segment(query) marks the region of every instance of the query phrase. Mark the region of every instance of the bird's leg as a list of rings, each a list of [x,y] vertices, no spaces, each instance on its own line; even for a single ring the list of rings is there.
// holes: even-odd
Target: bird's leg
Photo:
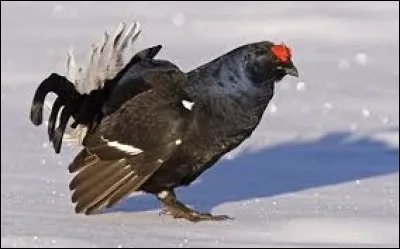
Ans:
[[[201,213],[195,210],[189,208],[179,201],[177,199],[175,193],[171,190],[164,190],[157,194],[158,199],[162,202],[163,206],[163,213],[171,215],[175,218],[182,218],[193,222],[206,221],[217,221],[233,219],[226,215],[213,215],[209,213]]]

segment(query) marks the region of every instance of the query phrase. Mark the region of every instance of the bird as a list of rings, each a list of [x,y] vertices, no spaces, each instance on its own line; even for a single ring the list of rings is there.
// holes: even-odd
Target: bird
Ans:
[[[75,212],[90,215],[112,207],[131,193],[140,191],[155,196],[161,204],[163,212],[177,219],[184,219],[192,222],[228,220],[231,216],[213,214],[192,209],[180,201],[175,192],[177,188],[188,186],[207,170],[214,166],[225,154],[233,150],[250,137],[259,124],[266,109],[275,92],[275,85],[288,75],[298,78],[299,72],[292,60],[292,50],[287,45],[266,40],[241,45],[186,73],[169,60],[156,58],[162,46],[158,45],[144,49],[125,62],[122,55],[126,48],[132,45],[142,30],[137,21],[128,27],[122,22],[112,39],[106,31],[101,42],[92,46],[87,67],[76,69],[73,53],[69,53],[67,61],[67,77],[52,72],[37,88],[31,105],[30,120],[36,127],[43,123],[43,108],[47,94],[53,92],[58,96],[52,105],[48,123],[48,136],[56,153],[60,153],[62,142],[72,138],[82,147],[67,168],[73,176],[68,186],[72,193],[71,200],[75,205]]]

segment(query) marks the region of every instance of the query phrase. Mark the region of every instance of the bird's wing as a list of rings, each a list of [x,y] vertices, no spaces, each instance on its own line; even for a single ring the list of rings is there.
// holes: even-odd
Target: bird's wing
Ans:
[[[167,61],[154,60],[153,58],[161,48],[161,44],[157,46],[151,47],[144,50],[135,55],[125,67],[106,85],[108,90],[108,97],[102,108],[102,112],[104,115],[108,115],[117,109],[126,101],[139,94],[149,90],[153,87],[148,79],[144,79],[144,78],[154,74],[154,72],[166,70],[179,71],[179,68],[173,64]]]
[[[83,143],[85,147],[70,165],[69,169],[71,173],[76,173],[70,184],[70,189],[74,191],[71,199],[76,205],[75,209],[77,213],[83,212],[89,214],[103,207],[110,207],[129,193],[138,190],[170,157],[182,143],[187,120],[188,111],[180,103],[180,97],[177,91],[178,86],[185,81],[185,74],[177,70],[155,70],[142,77],[150,87],[150,90],[141,93],[125,103],[117,110],[103,119],[95,133],[89,134]]]

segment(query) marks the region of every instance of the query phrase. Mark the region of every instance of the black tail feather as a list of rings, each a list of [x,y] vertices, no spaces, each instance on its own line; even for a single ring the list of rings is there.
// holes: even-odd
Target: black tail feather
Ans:
[[[82,95],[78,92],[73,84],[64,77],[57,74],[53,73],[40,84],[35,93],[32,104],[30,116],[30,119],[34,125],[39,126],[43,121],[43,107],[45,99],[48,93],[52,92],[58,95],[58,96],[53,105],[49,119],[48,128],[49,141],[52,142],[56,153],[60,153],[62,138],[70,117],[74,115],[80,104]],[[58,114],[63,106],[61,113],[59,125],[56,130],[55,128]]]
[[[49,141],[52,142],[56,124],[58,114],[60,110],[65,104],[65,99],[60,97],[58,97],[53,104],[51,112],[49,119],[48,126],[48,131]]]
[[[74,103],[72,104],[67,104],[63,109],[61,113],[61,115],[59,125],[55,131],[54,130],[54,134],[52,138],[53,146],[55,150],[56,153],[59,153],[61,148],[62,140],[66,127],[70,118],[74,113],[76,109]]]
[[[113,88],[131,66],[143,59],[151,59],[155,57],[161,49],[161,45],[157,45],[143,50],[135,55],[119,73],[112,79],[106,80],[103,88],[93,90],[87,94],[83,94],[79,93],[73,83],[66,78],[55,73],[53,73],[39,85],[35,93],[32,103],[30,115],[31,122],[36,126],[42,125],[43,119],[43,107],[45,99],[48,93],[52,92],[58,95],[51,109],[51,113],[48,122],[48,133],[49,139],[52,143],[56,153],[59,153],[61,149],[62,139],[71,116],[75,121],[70,127],[74,129],[80,124],[86,126],[90,130],[97,125],[105,114],[102,110]],[[61,116],[59,121],[59,125],[56,129],[56,123],[61,110]]]
[[[60,153],[63,137],[69,121],[72,116],[75,122],[71,126],[74,130],[79,123],[90,128],[97,124],[97,119],[100,117],[98,112],[101,112],[101,108],[104,101],[107,97],[107,89],[94,90],[89,94],[80,94],[72,83],[64,77],[57,74],[53,73],[40,84],[35,93],[32,104],[30,116],[30,119],[34,125],[39,126],[43,121],[43,107],[45,99],[48,93],[52,92],[58,95],[52,106],[48,122],[48,133],[49,139],[53,146],[56,153]],[[59,124],[57,128],[56,127],[57,119]],[[58,118],[60,111],[61,114],[58,120]]]
[[[72,83],[67,80],[66,78],[55,73],[53,73],[41,83],[37,89],[34,96],[31,109],[30,118],[33,124],[37,126],[42,124],[43,118],[43,107],[44,101],[48,93],[52,92],[67,99],[74,99],[80,97],[80,95]]]
[[[74,85],[64,77],[59,75],[55,73],[53,73],[41,83],[37,89],[35,93],[31,108],[30,119],[34,125],[38,126],[38,125],[42,124],[43,118],[43,107],[44,101],[48,93],[52,92],[70,103],[75,102],[82,96],[76,89]],[[155,57],[163,46],[158,45],[143,50],[136,54],[118,74],[112,80],[108,80],[107,84],[111,82],[117,82],[126,72],[131,66],[139,61],[144,58],[151,59]],[[113,84],[106,85],[108,87],[112,87]],[[54,108],[54,112],[57,112],[57,108]],[[55,117],[54,120],[58,116],[54,113]],[[95,93],[90,95],[96,95]],[[61,105],[58,102],[57,105]],[[58,110],[61,108],[60,106]]]

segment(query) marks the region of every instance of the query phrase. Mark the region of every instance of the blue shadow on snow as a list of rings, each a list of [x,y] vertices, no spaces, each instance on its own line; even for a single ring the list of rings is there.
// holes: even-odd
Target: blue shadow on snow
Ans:
[[[320,139],[315,141],[283,143],[251,154],[243,154],[232,160],[221,160],[207,171],[200,178],[200,182],[177,191],[178,198],[185,203],[193,206],[200,211],[209,211],[214,207],[222,203],[239,201],[272,196],[304,190],[310,188],[314,188],[395,173],[399,168],[398,164],[399,156],[398,149],[390,148],[383,142],[364,137],[352,141],[348,140],[352,134],[348,132],[337,132],[328,134]],[[146,211],[159,209],[160,205],[154,196],[147,194],[127,198],[105,212],[127,212]]]

